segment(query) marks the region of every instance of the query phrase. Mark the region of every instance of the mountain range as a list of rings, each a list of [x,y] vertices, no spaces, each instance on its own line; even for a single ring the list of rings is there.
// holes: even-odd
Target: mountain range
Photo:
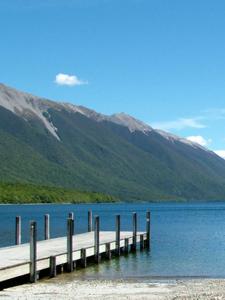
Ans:
[[[213,152],[195,143],[163,131],[157,130],[125,113],[120,113],[109,116],[101,114],[82,106],[77,106],[70,103],[56,102],[19,91],[0,83],[0,181],[4,182],[42,185],[101,192],[114,195],[124,200],[225,200],[225,161]]]

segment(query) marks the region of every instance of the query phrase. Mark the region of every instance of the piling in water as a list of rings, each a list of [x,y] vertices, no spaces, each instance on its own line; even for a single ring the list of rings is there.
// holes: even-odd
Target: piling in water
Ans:
[[[92,212],[90,209],[88,212],[88,232],[91,232],[92,230]]]
[[[83,268],[86,268],[87,264],[86,251],[85,247],[84,249],[83,247],[81,250],[81,264]]]
[[[37,255],[37,226],[35,221],[31,221],[30,224],[30,282],[33,283],[37,281],[37,269],[36,265]]]
[[[73,264],[73,224],[74,220],[70,218],[68,218],[67,221],[67,271],[72,273],[74,265]]]
[[[147,211],[146,214],[146,235],[147,237],[145,242],[146,244],[146,248],[149,249],[150,247],[150,237],[151,239],[150,234],[150,224],[151,218],[150,211]]]
[[[100,261],[100,255],[99,251],[100,241],[100,235],[99,237],[100,233],[100,221],[99,216],[95,216],[95,229],[94,236],[95,252],[95,259],[96,263],[99,263]]]
[[[16,216],[15,232],[15,244],[17,245],[21,244],[21,218],[20,216]]]
[[[119,257],[120,255],[120,215],[117,215],[116,218],[116,253]]]
[[[132,245],[131,247],[132,251],[136,251],[137,247],[137,214],[135,211],[133,214],[133,230]]]
[[[44,232],[45,240],[51,239],[50,238],[50,218],[49,214],[45,214],[44,219]]]
[[[56,277],[57,273],[56,262],[56,256],[50,256],[49,260],[50,262],[50,272],[49,276],[52,277]]]

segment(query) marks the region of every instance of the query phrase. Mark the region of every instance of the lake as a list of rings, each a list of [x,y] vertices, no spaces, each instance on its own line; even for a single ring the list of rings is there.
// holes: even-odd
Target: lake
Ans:
[[[138,230],[145,230],[145,216],[146,210],[151,209],[151,230],[152,236],[150,252],[146,251],[140,252],[126,256],[121,256],[120,259],[115,258],[110,261],[104,261],[98,266],[94,265],[87,268],[68,275],[72,279],[73,277],[88,278],[104,278],[109,279],[118,278],[181,277],[225,277],[225,203],[221,202],[211,203],[170,203],[132,204],[95,204],[63,205],[52,204],[42,205],[0,205],[0,247],[11,245],[14,243],[15,217],[19,214],[22,218],[22,242],[27,242],[29,235],[29,220],[36,220],[38,225],[38,239],[43,239],[44,233],[43,222],[44,214],[49,213],[51,217],[51,237],[65,236],[66,232],[66,219],[69,212],[74,212],[75,216],[75,233],[81,233],[87,231],[87,212],[90,208],[94,215],[100,215],[100,226],[101,230],[114,230],[115,226],[115,214],[121,214],[121,230],[132,230],[132,212],[137,212],[138,216]]]

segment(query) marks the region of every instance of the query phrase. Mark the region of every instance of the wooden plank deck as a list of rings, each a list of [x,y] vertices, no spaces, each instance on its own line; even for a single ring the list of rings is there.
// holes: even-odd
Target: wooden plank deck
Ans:
[[[15,246],[0,248],[0,282],[10,279],[29,274],[30,272],[30,243]],[[61,238],[56,238],[37,242],[37,270],[39,271],[50,268],[50,256],[56,256],[56,265],[64,265],[67,261],[67,237],[59,237]],[[90,257],[94,255],[94,232],[90,232],[86,233],[73,235],[73,260],[75,261],[81,259],[81,249],[86,249],[86,257]],[[116,237],[114,231],[100,231],[100,244],[99,253],[104,253],[108,250],[106,244],[110,242],[110,250],[116,250]],[[120,247],[125,247],[125,239],[129,238],[129,245],[132,245],[133,232],[120,232]],[[140,242],[140,235],[143,234],[146,240],[146,232],[137,232],[137,242]]]

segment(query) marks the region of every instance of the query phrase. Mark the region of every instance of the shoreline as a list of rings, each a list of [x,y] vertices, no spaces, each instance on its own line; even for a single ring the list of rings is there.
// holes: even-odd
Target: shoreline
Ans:
[[[167,205],[172,204],[184,205],[191,204],[223,204],[225,203],[225,199],[220,199],[222,200],[151,200],[147,201],[131,200],[133,201],[125,200],[105,201],[101,202],[95,201],[86,202],[88,201],[78,202],[27,202],[17,202],[13,203],[11,202],[5,203],[0,201],[0,206],[13,206],[17,205],[21,206],[26,205],[94,205],[99,204],[103,205],[114,204],[126,204],[133,205],[131,204],[137,205],[135,204],[141,205],[156,204],[163,204]]]
[[[141,300],[146,299],[159,300],[164,299],[168,300],[177,299],[225,299],[225,279],[216,278],[212,279],[204,278],[193,279],[155,280],[143,280],[141,281],[120,279],[116,280],[80,280],[78,279],[68,280],[69,275],[65,278],[60,280],[58,278],[42,280],[35,284],[28,284],[6,289],[0,292],[1,299],[47,299],[51,300],[60,299],[77,299],[81,300],[88,299],[111,300],[116,298],[121,299],[136,299]]]

